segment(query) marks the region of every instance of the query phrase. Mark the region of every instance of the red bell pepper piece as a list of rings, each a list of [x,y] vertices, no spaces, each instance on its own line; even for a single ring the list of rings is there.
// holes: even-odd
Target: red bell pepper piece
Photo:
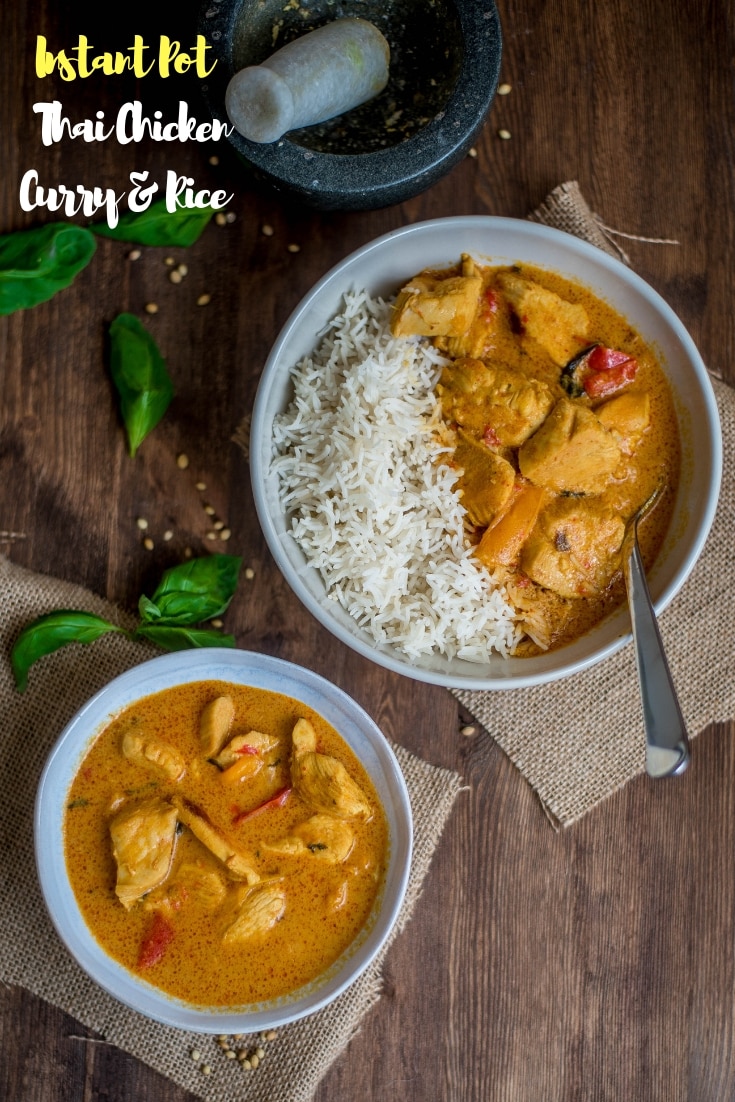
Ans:
[[[270,798],[255,808],[240,812],[233,818],[233,826],[238,825],[256,815],[268,809],[283,806],[287,800],[292,790],[292,786],[288,785],[278,791]]]
[[[593,371],[586,375],[583,382],[584,390],[590,398],[595,399],[606,396],[620,389],[633,379],[638,369],[638,362],[634,359],[628,358],[616,366],[600,371]]]
[[[590,368],[595,371],[608,371],[619,366],[632,358],[629,354],[621,351],[597,345],[592,351],[587,359],[587,363]]]
[[[139,969],[146,969],[158,963],[163,957],[174,936],[174,930],[170,923],[166,920],[160,912],[155,912],[141,943],[139,950],[137,965]]]
[[[256,747],[249,744],[245,744],[235,751],[239,755],[257,755],[259,751]]]
[[[501,442],[492,426],[488,424],[484,427],[482,439],[485,444],[490,447],[497,447],[501,445]]]
[[[493,315],[497,312],[499,301],[498,296],[494,290],[488,287],[483,293],[484,305],[484,320],[489,321]]]

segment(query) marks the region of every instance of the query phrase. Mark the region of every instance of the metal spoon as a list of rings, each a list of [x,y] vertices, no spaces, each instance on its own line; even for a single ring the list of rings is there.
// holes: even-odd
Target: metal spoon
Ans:
[[[690,754],[688,735],[665,654],[647,584],[637,537],[637,526],[656,504],[661,492],[660,485],[628,521],[622,545],[623,569],[627,592],[643,710],[646,744],[646,772],[650,777],[660,778],[682,774],[689,764]]]

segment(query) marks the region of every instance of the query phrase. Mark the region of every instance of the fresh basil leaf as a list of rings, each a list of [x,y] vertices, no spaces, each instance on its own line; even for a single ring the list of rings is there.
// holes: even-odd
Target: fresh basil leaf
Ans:
[[[143,620],[149,622],[155,619],[173,625],[183,625],[196,624],[222,614],[228,606],[235,591],[242,559],[235,556],[215,554],[189,560],[165,571],[158,586],[151,599],[144,607],[139,606]],[[158,611],[158,617],[154,614],[151,605]]]
[[[40,658],[70,643],[89,644],[108,632],[119,632],[126,634],[123,629],[92,614],[75,610],[56,610],[33,621],[24,628],[13,645],[11,656],[11,662],[17,687],[21,692],[26,688],[28,672],[32,664]]]
[[[116,227],[110,228],[105,222],[92,226],[93,231],[101,236],[152,246],[188,247],[196,242],[214,213],[212,208],[183,208],[178,205],[174,212],[168,212],[164,198],[151,204],[146,210],[138,213],[129,212],[121,216]]]
[[[140,624],[136,631],[136,636],[147,639],[163,649],[171,651],[209,647],[220,647],[235,648],[235,638],[231,635],[225,635],[215,629],[198,629],[189,627],[160,624]]]
[[[130,453],[133,457],[144,439],[159,422],[168,408],[174,393],[173,385],[164,360],[153,338],[135,315],[122,313],[110,325],[111,352],[110,359],[111,374],[120,399],[120,409],[127,433]]]
[[[93,234],[87,229],[67,223],[51,223],[43,226],[0,236],[0,315],[6,315],[20,309],[30,308],[53,297],[57,292],[70,285],[75,277],[92,259],[96,246]]]
[[[161,615],[160,611],[152,601],[144,595],[139,598],[138,607],[139,613],[143,621],[154,622],[160,620]]]

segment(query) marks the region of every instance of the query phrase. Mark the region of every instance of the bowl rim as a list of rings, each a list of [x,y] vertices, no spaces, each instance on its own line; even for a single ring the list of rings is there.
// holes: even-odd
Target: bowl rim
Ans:
[[[718,408],[712,384],[699,352],[684,325],[662,296],[626,264],[595,246],[571,234],[530,220],[481,215],[461,215],[416,222],[390,231],[360,246],[330,268],[292,310],[276,339],[263,367],[254,403],[251,425],[250,473],[256,511],[269,549],[292,591],[318,621],[346,645],[382,667],[419,681],[455,689],[490,690],[504,691],[544,684],[586,669],[621,650],[631,639],[629,621],[617,636],[590,653],[569,659],[562,670],[556,672],[542,671],[507,678],[480,674],[458,677],[442,671],[414,666],[395,649],[380,649],[339,622],[313,597],[288,559],[272,517],[265,492],[269,473],[265,453],[272,436],[267,414],[271,391],[278,376],[280,353],[320,295],[340,284],[348,288],[351,269],[365,258],[388,247],[404,245],[417,235],[456,231],[482,232],[488,238],[493,232],[510,233],[556,245],[622,281],[656,313],[678,341],[693,372],[706,415],[711,473],[698,529],[685,558],[662,593],[653,599],[657,616],[671,603],[693,570],[705,544],[715,516],[722,475],[722,437]],[[551,653],[560,656],[568,647]],[[476,247],[476,255],[483,255],[483,249]]]
[[[308,668],[272,656],[238,649],[209,648],[163,654],[134,666],[103,686],[75,713],[56,740],[46,760],[36,791],[33,822],[36,870],[46,910],[59,937],[77,963],[97,985],[125,1006],[166,1025],[202,1033],[253,1032],[285,1024],[315,1013],[347,990],[374,960],[393,930],[406,895],[413,852],[413,825],[410,798],[403,773],[389,741],[365,710],[346,692]],[[126,969],[103,950],[85,922],[67,876],[62,827],[68,789],[88,748],[113,717],[135,700],[169,687],[202,680],[229,681],[291,696],[317,711],[334,727],[357,754],[379,792],[389,826],[389,855],[383,887],[367,925],[333,966],[293,994],[241,1007],[201,1007],[165,993]],[[354,741],[362,741],[361,749],[355,749]]]

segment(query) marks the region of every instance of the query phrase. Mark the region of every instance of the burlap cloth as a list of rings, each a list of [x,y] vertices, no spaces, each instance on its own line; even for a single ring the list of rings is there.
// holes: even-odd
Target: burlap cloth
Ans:
[[[457,690],[454,694],[500,745],[533,787],[552,821],[566,827],[645,769],[644,737],[633,649],[630,644],[615,656],[588,671],[552,685],[500,693]],[[690,735],[695,736],[710,724],[735,717],[735,679],[732,672],[735,653],[735,632],[723,581],[732,577],[732,534],[735,529],[735,391],[713,377],[723,432],[724,467],[721,495],[713,527],[696,569],[660,620],[661,633]],[[574,181],[557,187],[530,218],[573,234],[622,259],[627,259],[599,218],[592,213]]]
[[[60,1007],[104,1037],[209,1102],[307,1102],[324,1073],[358,1028],[362,1018],[381,996],[381,964],[388,948],[338,1000],[314,1016],[281,1029],[260,1067],[248,1072],[223,1057],[213,1039],[159,1025],[131,1011],[99,989],[75,963],[59,940],[47,916],[36,878],[33,847],[33,804],[39,776],[50,747],[74,712],[96,691],[115,676],[158,652],[119,636],[107,636],[88,647],[68,647],[34,665],[25,694],[15,692],[8,657],[19,628],[38,615],[59,607],[83,609],[128,627],[126,614],[83,588],[21,569],[0,555],[0,950],[0,980],[24,987]],[[399,747],[395,748],[409,790],[414,822],[414,853],[407,896],[391,939],[404,928],[412,913],[433,854],[461,784],[457,774],[428,765]],[[203,1053],[198,1063],[190,1059],[193,1048]],[[200,1069],[209,1062],[213,1073],[206,1078]]]

